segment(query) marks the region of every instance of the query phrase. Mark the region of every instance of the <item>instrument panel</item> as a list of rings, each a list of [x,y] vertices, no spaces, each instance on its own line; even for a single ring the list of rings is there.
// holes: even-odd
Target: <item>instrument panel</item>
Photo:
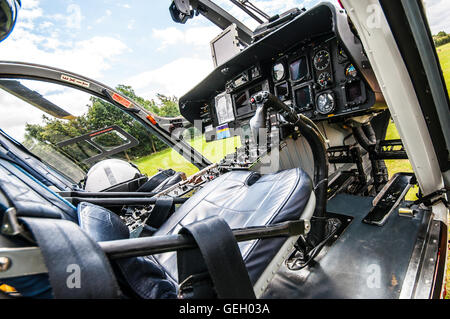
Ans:
[[[180,99],[180,112],[190,122],[201,119],[208,140],[227,137],[230,133],[218,134],[231,129],[244,127],[255,114],[256,106],[250,102],[252,97],[262,91],[268,91],[275,95],[283,102],[314,121],[341,121],[347,118],[371,113],[385,107],[384,99],[372,69],[364,52],[361,42],[352,32],[349,26],[347,16],[328,3],[322,3],[307,11],[274,32],[251,45],[215,70],[198,85]],[[279,118],[280,124],[284,120]]]
[[[374,96],[370,97],[370,91],[359,71],[335,37],[321,41],[300,46],[266,63],[259,65],[254,65],[228,82],[226,85],[224,94],[229,96],[230,105],[227,110],[233,109],[234,115],[233,121],[246,119],[254,114],[255,109],[250,102],[251,97],[260,92],[267,90],[274,94],[282,101],[313,120],[322,120],[350,114],[369,108],[374,104]],[[215,108],[217,114],[224,112],[225,107],[216,103]],[[219,120],[217,124],[222,125],[226,121]]]

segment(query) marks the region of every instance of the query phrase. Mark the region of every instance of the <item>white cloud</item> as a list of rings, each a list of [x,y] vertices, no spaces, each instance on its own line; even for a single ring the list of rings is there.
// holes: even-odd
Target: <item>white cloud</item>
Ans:
[[[27,7],[29,8],[25,8],[21,9],[20,13],[20,19],[27,20],[31,20],[42,16],[42,9],[38,7]]]
[[[75,4],[69,4],[66,10],[67,14],[65,15],[61,14],[57,14],[49,16],[49,18],[63,23],[67,28],[80,29],[81,27],[82,20],[84,19],[83,15],[82,15],[80,6]]]
[[[67,9],[68,15],[59,14],[46,17],[39,5],[37,0],[23,2],[28,4],[22,9],[20,18],[14,31],[4,44],[0,46],[0,59],[5,60],[28,62],[53,66],[96,78],[101,77],[104,71],[109,69],[117,56],[129,50],[123,42],[114,37],[97,36],[81,41],[76,42],[61,36],[59,30],[55,28],[54,21],[62,21],[67,28],[78,28],[82,19],[80,7],[76,5],[69,5]],[[38,28],[31,28],[28,26],[37,24]],[[44,34],[43,29],[46,29]]]
[[[127,47],[124,43],[117,39],[109,37],[94,37],[90,39],[73,43],[69,42],[62,42],[57,38],[50,38],[33,34],[23,29],[18,29],[13,33],[14,37],[8,40],[8,45],[0,46],[0,55],[3,60],[9,60],[35,63],[54,66],[92,77],[96,78],[101,77],[103,71],[108,70],[111,66],[111,62],[119,55],[126,51]]]
[[[46,21],[44,22],[40,24],[39,23],[39,28],[41,29],[45,29],[53,27],[54,25],[53,23],[49,21]]]
[[[47,65],[56,67],[84,75],[95,79],[102,78],[103,73],[110,68],[117,57],[125,52],[130,51],[124,43],[115,37],[97,36],[80,41],[74,41],[62,35],[55,26],[70,28],[70,32],[75,28],[79,28],[82,18],[81,11],[77,5],[67,7],[67,15],[60,15],[46,16],[36,0],[23,1],[24,5],[20,13],[20,17],[13,33],[0,47],[0,60],[19,61]],[[6,108],[0,108],[0,127],[21,141],[23,137],[24,123],[41,123],[43,113],[11,95],[0,92],[0,104],[9,106]],[[89,98],[88,94],[74,89],[62,88],[55,90],[55,84],[50,92],[49,84],[37,83],[29,86],[45,96],[52,101],[76,115],[80,115],[85,108]]]
[[[8,93],[0,89],[0,105],[7,105],[9,106],[0,108],[0,127],[9,134],[19,141],[23,141],[25,133],[25,124],[43,124],[43,120],[42,116],[52,117],[52,116]],[[90,95],[84,92],[52,83],[39,82],[28,80],[21,80],[21,83],[30,89],[38,92],[48,100],[64,109],[73,115],[78,116],[86,113]]]
[[[0,128],[19,141],[23,141],[24,133],[25,123],[34,124],[41,123],[43,112],[31,106],[27,103],[20,100],[14,96],[7,93],[0,89],[0,102],[3,107],[0,110]],[[5,107],[6,104],[10,107]]]
[[[75,4],[70,4],[67,8],[67,12],[69,13],[68,18],[67,16],[66,26],[70,28],[75,28],[79,29],[81,26],[81,22],[83,18],[82,14],[81,13],[81,7]]]
[[[217,27],[213,26],[206,27],[192,27],[181,30],[175,27],[171,27],[163,29],[153,29],[152,34],[153,38],[160,40],[161,43],[157,50],[163,50],[169,46],[174,45],[184,44],[196,46],[208,46],[211,40],[219,34],[221,30]]]
[[[279,14],[291,9],[296,8],[310,7],[310,4],[315,0],[271,0],[265,1],[257,0],[253,0],[252,3],[258,8],[270,16],[277,14]],[[259,23],[239,8],[231,3],[229,0],[216,0],[217,4],[227,10],[230,14],[234,16],[252,30],[253,30],[257,27]]]
[[[103,22],[108,17],[112,15],[112,11],[108,9],[105,11],[105,15],[101,16],[101,17],[95,20],[95,23],[99,24]]]
[[[210,57],[209,44],[212,39],[218,35],[221,31],[218,27],[211,25],[210,22],[202,21],[203,17],[199,17],[191,21],[187,22],[192,26],[185,26],[181,28],[174,27],[170,27],[163,29],[152,29],[152,37],[160,42],[156,50],[164,50],[170,48],[179,49],[185,46],[196,49],[198,56],[180,58],[156,69],[143,72],[128,79],[127,84],[133,86],[139,94],[149,98],[153,98],[157,92],[168,95],[174,95],[178,97],[186,93],[207,76],[213,69],[212,59]],[[314,0],[298,1],[294,0],[278,1],[251,1],[261,9],[270,15],[286,11],[295,7],[303,7],[303,4]],[[216,2],[239,19],[247,21],[251,24],[249,17],[241,10],[235,6],[230,6],[229,0],[220,0]],[[195,23],[199,21],[203,23]]]
[[[178,97],[190,90],[204,78],[213,70],[213,65],[211,60],[196,58],[180,58],[159,68],[141,73],[128,79],[128,80],[124,82],[130,85],[140,94],[148,98],[154,98],[157,92],[167,95],[174,95]]]
[[[450,13],[450,1],[446,0],[426,0],[424,1],[427,13],[427,17],[429,22],[432,33],[436,34],[441,31],[450,32],[450,21],[449,17]]]

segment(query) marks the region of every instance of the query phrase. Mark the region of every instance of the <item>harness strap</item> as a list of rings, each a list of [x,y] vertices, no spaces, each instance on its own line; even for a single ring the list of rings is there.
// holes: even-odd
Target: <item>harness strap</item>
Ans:
[[[169,169],[170,170],[166,170],[162,171],[155,175],[149,178],[149,180],[142,185],[137,191],[138,192],[151,192],[162,183],[176,173],[173,170]]]
[[[158,197],[156,201],[155,205],[148,220],[146,224],[157,229],[162,226],[167,219],[173,214],[174,210],[174,201],[173,197],[165,196],[163,197]]]
[[[120,295],[120,291],[110,265],[106,257],[100,247],[92,240],[74,223],[69,221],[57,219],[35,218],[23,217],[19,219],[27,226],[34,236],[42,252],[43,257],[49,273],[49,277],[53,292],[54,298],[70,299],[74,298],[79,299],[86,298],[107,299],[118,298]]]
[[[178,280],[181,284],[180,291],[193,290],[193,298],[205,298],[208,293],[205,287],[205,273],[208,273],[214,286],[215,292],[218,298],[225,299],[256,299],[249,276],[236,240],[228,224],[221,217],[212,217],[186,226],[181,229],[179,233],[191,235],[196,242],[199,248],[197,249],[182,250],[177,252],[178,268]]]

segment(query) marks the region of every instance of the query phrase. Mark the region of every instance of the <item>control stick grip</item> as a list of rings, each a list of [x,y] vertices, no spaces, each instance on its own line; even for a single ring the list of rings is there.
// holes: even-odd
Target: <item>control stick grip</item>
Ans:
[[[282,102],[274,95],[266,91],[257,94],[251,99],[251,103],[255,103],[260,111],[258,117],[261,117],[260,113],[265,110],[271,108],[279,113],[283,113],[286,120],[297,126],[300,132],[308,143],[310,145],[314,161],[314,179],[315,191],[317,199],[315,211],[314,215],[317,219],[317,225],[313,230],[310,236],[314,238],[313,242],[319,242],[324,239],[325,229],[325,217],[327,200],[328,178],[328,163],[327,152],[323,137],[315,123],[303,116],[299,117],[294,110]],[[252,123],[257,123],[255,116]]]
[[[254,96],[252,102],[256,103],[258,106],[263,105],[267,108],[271,108],[276,111],[280,113],[284,113],[285,119],[292,123],[296,123],[299,119],[299,118],[294,109],[290,107],[281,101],[274,95],[266,91],[264,91],[259,93]]]

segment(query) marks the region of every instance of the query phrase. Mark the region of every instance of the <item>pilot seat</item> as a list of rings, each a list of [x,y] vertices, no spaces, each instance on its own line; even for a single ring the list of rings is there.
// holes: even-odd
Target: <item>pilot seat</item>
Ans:
[[[24,296],[41,297],[71,298],[72,291],[55,282],[61,274],[55,275],[52,263],[52,254],[64,255],[65,258],[58,258],[60,263],[79,264],[84,275],[90,272],[92,281],[97,280],[97,284],[93,288],[88,282],[82,287],[88,291],[84,294],[78,291],[75,297],[102,298],[128,297],[147,298],[175,298],[179,292],[177,253],[173,252],[150,256],[125,258],[109,261],[96,243],[129,238],[129,232],[127,227],[119,216],[105,208],[84,202],[80,203],[76,208],[70,205],[24,171],[3,160],[0,164],[0,187],[7,200],[3,203],[4,215],[8,207],[16,207],[18,219],[31,231],[42,251],[48,274],[0,279],[0,281],[14,287]],[[233,171],[225,174],[206,184],[173,213],[153,236],[160,236],[177,234],[185,227],[219,216],[231,229],[263,226],[298,220],[310,221],[315,208],[315,198],[310,177],[303,171],[297,168],[263,176],[253,171]],[[292,252],[298,236],[254,240],[238,243],[240,252],[256,297],[261,295],[279,266]],[[26,212],[28,205],[24,205],[25,198],[17,195],[19,188],[21,193],[28,188],[28,195],[33,194],[35,211],[32,215]],[[112,281],[111,285],[99,285],[96,277],[99,267],[104,272],[114,274],[107,279]],[[102,286],[114,291],[118,286],[119,293],[100,292]],[[46,226],[56,224],[55,230],[44,231]],[[97,261],[92,258],[96,253],[100,256]],[[51,213],[38,215],[47,210]],[[50,246],[44,249],[43,243]]]

